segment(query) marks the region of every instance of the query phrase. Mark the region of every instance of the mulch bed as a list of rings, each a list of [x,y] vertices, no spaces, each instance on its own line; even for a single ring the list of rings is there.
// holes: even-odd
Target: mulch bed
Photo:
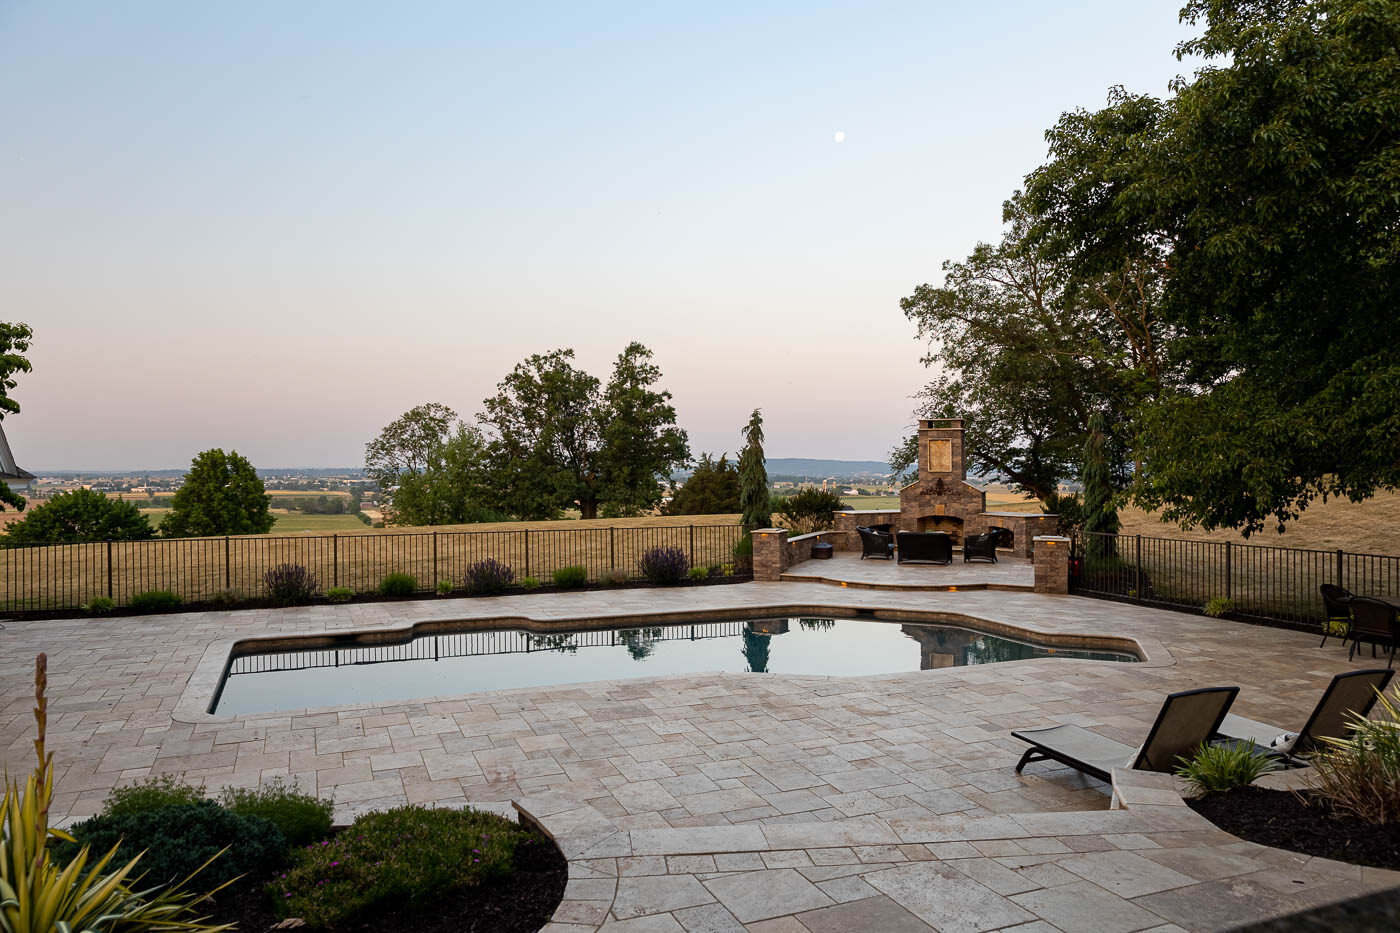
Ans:
[[[1245,840],[1269,846],[1350,863],[1400,871],[1400,824],[1374,825],[1349,815],[1334,813],[1323,803],[1306,803],[1292,792],[1245,786],[1234,791],[1186,800],[1189,806],[1222,829]]]
[[[433,901],[429,908],[413,912],[396,907],[337,926],[334,933],[515,933],[534,933],[545,925],[562,899],[567,879],[567,862],[553,842],[536,831],[515,850],[513,871],[508,875]],[[270,901],[263,893],[261,883],[243,883],[217,898],[212,914],[215,922],[236,924],[240,933],[265,933],[282,919],[271,910]]]

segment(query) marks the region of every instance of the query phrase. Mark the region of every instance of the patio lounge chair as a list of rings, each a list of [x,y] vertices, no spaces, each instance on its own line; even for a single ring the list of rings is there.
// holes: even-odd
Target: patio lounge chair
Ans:
[[[1394,674],[1392,670],[1371,669],[1345,672],[1334,677],[1314,708],[1302,729],[1286,747],[1276,750],[1287,764],[1302,765],[1297,756],[1310,754],[1327,738],[1344,738],[1351,730],[1350,712],[1363,717],[1368,715],[1380,691],[1384,691]],[[1280,727],[1227,714],[1219,727],[1216,743],[1249,742],[1266,750],[1285,733]]]
[[[901,532],[897,534],[898,549],[897,562],[902,563],[908,561],[928,561],[946,565],[952,563],[952,539],[948,534],[940,532]]]
[[[994,563],[998,561],[996,550],[999,535],[994,532],[983,534],[966,536],[963,545],[963,561],[986,560]]]
[[[1350,603],[1353,623],[1352,632],[1353,643],[1349,658],[1353,657],[1362,641],[1371,643],[1373,658],[1378,644],[1388,645],[1390,658],[1388,668],[1393,666],[1397,644],[1400,640],[1400,625],[1397,621],[1397,607],[1385,601],[1365,596],[1355,596]]]
[[[1319,647],[1324,646],[1328,637],[1336,634],[1332,629],[1334,624],[1342,630],[1341,636],[1344,645],[1349,636],[1352,623],[1350,605],[1354,595],[1336,584],[1324,583],[1319,587],[1326,611],[1326,617],[1322,627],[1323,637]]]
[[[894,548],[894,540],[891,535],[868,527],[857,527],[861,539],[862,549],[861,558],[874,557],[888,559],[893,556]]]
[[[1179,766],[1178,758],[1189,758],[1216,732],[1239,691],[1237,686],[1198,689],[1174,693],[1167,696],[1143,744],[1137,749],[1072,724],[1013,732],[1012,736],[1031,745],[1014,769],[1019,774],[1028,763],[1051,759],[1107,782],[1114,768],[1122,768],[1171,773]]]

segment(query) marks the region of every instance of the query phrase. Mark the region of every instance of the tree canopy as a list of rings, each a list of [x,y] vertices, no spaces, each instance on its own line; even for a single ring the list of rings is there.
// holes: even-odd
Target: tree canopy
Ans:
[[[770,498],[764,448],[763,418],[759,409],[754,409],[743,431],[745,442],[739,461],[740,485],[740,502],[742,513],[742,524],[750,528],[767,527],[771,521]]]
[[[497,395],[487,399],[478,418],[490,434],[488,456],[502,510],[519,518],[549,518],[577,504],[583,518],[596,518],[601,504],[608,503],[619,513],[653,508],[661,498],[660,482],[689,460],[687,433],[676,427],[670,392],[653,390],[661,374],[647,347],[633,341],[618,357],[606,391],[600,380],[573,365],[574,351],[566,349],[533,355],[518,364],[498,385]]]
[[[27,324],[0,322],[0,421],[8,414],[17,414],[20,410],[19,403],[10,396],[10,391],[17,386],[16,373],[31,373],[32,365],[25,354],[28,350],[32,339],[32,330]],[[11,490],[7,483],[0,481],[0,508],[6,505],[18,510],[25,509],[26,498]]]
[[[200,537],[230,535],[263,534],[271,530],[276,520],[269,510],[270,497],[251,463],[235,451],[225,452],[218,448],[205,451],[197,455],[172,501],[172,509],[163,519],[160,529],[164,537]]]
[[[11,545],[61,544],[112,540],[134,540],[152,538],[155,532],[148,519],[133,503],[107,496],[100,492],[81,488],[58,493],[47,501],[31,509],[23,519],[12,523],[5,529],[4,544]]]
[[[414,407],[386,426],[377,438],[366,445],[366,471],[380,487],[393,523],[404,525],[437,525],[491,521],[500,517],[494,505],[498,497],[489,475],[485,440],[479,428],[464,424],[453,409],[439,403],[426,403]]]
[[[708,452],[702,454],[691,475],[674,493],[671,500],[664,509],[665,514],[674,515],[717,514],[732,514],[741,512],[740,497],[740,477],[738,467],[723,455],[716,461]]]

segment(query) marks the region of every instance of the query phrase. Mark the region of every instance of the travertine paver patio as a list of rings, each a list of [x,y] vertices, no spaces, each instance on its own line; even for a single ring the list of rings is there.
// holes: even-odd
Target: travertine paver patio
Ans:
[[[153,774],[178,772],[218,787],[289,774],[335,800],[342,819],[364,809],[410,802],[517,804],[557,837],[571,860],[571,881],[551,931],[678,931],[988,930],[1219,929],[1396,884],[1400,877],[1244,844],[1195,818],[1170,789],[1151,784],[1129,791],[1126,810],[1110,810],[1107,789],[1070,771],[1035,764],[1017,777],[1011,728],[1071,721],[1136,744],[1167,691],[1227,682],[1243,687],[1237,713],[1296,727],[1332,674],[1350,667],[1344,649],[1302,634],[1085,599],[1011,591],[908,592],[794,582],[661,590],[629,590],[471,600],[437,600],[85,621],[7,622],[0,638],[0,747],[11,774],[29,767],[31,664],[39,650],[50,655],[50,739],[59,770],[55,816],[73,818],[94,812],[114,783]],[[229,719],[199,713],[211,687],[202,671],[236,638],[393,627],[425,620],[509,616],[540,620],[771,607],[811,613],[822,607],[904,609],[959,614],[1045,633],[1100,633],[1137,638],[1152,660],[1136,665],[1053,659],[855,679],[754,675],[713,675],[639,679]]]
[[[783,579],[795,582],[826,582],[859,586],[875,585],[884,588],[958,587],[963,588],[1032,588],[1034,583],[1034,567],[1030,560],[1003,555],[995,564],[981,561],[963,562],[959,548],[955,550],[953,562],[948,565],[908,562],[901,564],[892,559],[869,558],[863,560],[858,553],[838,552],[829,560],[808,560],[794,566],[783,574]]]

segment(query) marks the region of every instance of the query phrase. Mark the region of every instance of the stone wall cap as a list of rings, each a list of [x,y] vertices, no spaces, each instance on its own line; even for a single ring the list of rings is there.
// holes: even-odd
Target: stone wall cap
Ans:
[[[788,529],[769,527],[771,528],[764,528],[756,529],[751,533],[765,535],[782,533],[786,534]]]
[[[1054,535],[1038,535],[1033,537],[1033,541],[1040,542],[1061,542],[1068,543],[1070,542],[1070,538],[1064,536]]]
[[[1036,519],[1053,518],[1058,518],[1058,513],[1021,512],[1012,511],[985,511],[979,514],[987,516],[1006,517],[1034,518]]]

